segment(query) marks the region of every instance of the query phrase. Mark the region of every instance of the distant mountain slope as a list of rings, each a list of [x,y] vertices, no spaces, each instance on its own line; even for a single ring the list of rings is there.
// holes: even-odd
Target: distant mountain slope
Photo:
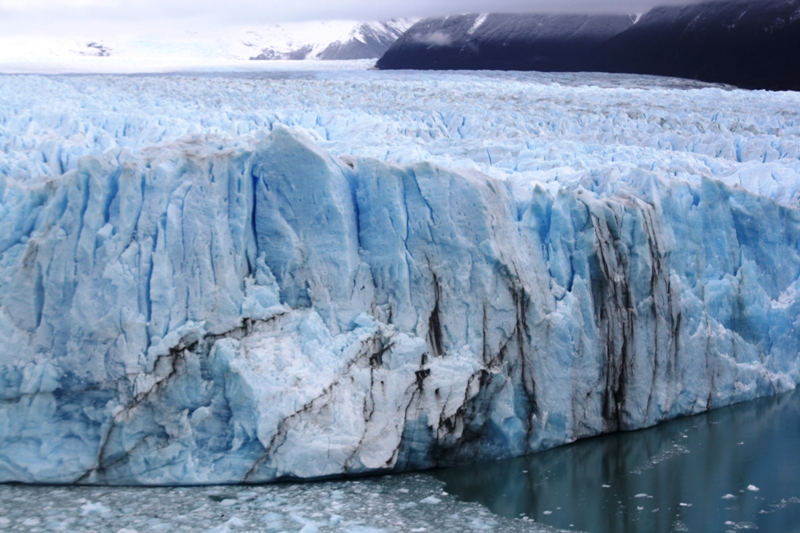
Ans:
[[[562,71],[593,71],[672,76],[728,84],[754,89],[800,90],[800,0],[729,0],[707,2],[683,6],[654,8],[634,23],[631,17],[560,15],[473,15],[423,20],[415,25],[393,45],[376,65],[384,69],[484,69]]]
[[[674,76],[713,82],[722,82],[746,88],[785,89],[800,90],[800,0],[771,0],[745,1],[739,0],[710,2],[679,7],[662,7],[651,10],[632,28],[608,41],[604,46],[603,59],[597,68],[604,71]]]
[[[249,31],[245,43],[257,52],[250,59],[264,60],[279,59],[310,59],[333,60],[379,58],[415,21],[407,19],[395,19],[380,22],[334,21],[304,22],[267,26]]]
[[[254,67],[248,59],[296,59],[351,60],[378,58],[415,20],[402,19],[379,22],[337,21],[314,21],[268,25],[263,24],[235,27],[200,28],[189,30],[175,28],[169,31],[159,31],[144,27],[138,32],[114,34],[100,28],[90,34],[60,35],[0,35],[0,64],[50,64],[107,67],[137,65],[145,69],[166,65],[213,65],[223,63],[248,63],[250,68]]]
[[[597,47],[611,37],[624,31],[634,24],[630,16],[606,15],[472,14],[467,15],[425,19],[412,26],[386,53],[378,62],[377,67],[385,69],[500,69],[562,71],[582,70],[591,64]]]

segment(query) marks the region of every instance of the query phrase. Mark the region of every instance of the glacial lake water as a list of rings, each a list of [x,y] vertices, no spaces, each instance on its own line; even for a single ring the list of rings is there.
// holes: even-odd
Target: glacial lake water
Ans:
[[[526,457],[469,467],[452,468],[433,472],[434,476],[445,483],[445,490],[464,501],[481,503],[498,515],[505,517],[527,516],[541,524],[596,533],[697,531],[704,532],[753,530],[769,532],[799,532],[800,526],[800,390],[773,398],[762,399],[668,422],[649,429],[597,437]]]

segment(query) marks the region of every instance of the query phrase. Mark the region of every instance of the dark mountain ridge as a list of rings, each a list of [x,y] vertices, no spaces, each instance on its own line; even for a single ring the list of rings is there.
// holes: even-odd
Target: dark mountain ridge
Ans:
[[[668,76],[735,85],[750,89],[800,90],[800,0],[723,0],[673,7],[654,8],[635,23],[628,16],[503,14],[462,16],[422,20],[412,27],[378,60],[377,67],[383,69],[477,69],[559,71],[590,71]]]
[[[413,26],[390,47],[376,65],[382,69],[479,69],[563,71],[582,70],[591,65],[597,46],[633,25],[633,21],[629,16],[604,15],[472,14],[466,15],[424,19]]]
[[[662,75],[725,83],[751,89],[800,90],[800,0],[733,1],[729,0],[674,7],[655,8],[643,16],[635,26],[612,38],[604,44],[598,70],[610,72]]]

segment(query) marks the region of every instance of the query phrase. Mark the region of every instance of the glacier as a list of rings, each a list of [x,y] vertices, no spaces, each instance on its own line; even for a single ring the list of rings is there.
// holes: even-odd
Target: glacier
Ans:
[[[629,76],[480,73],[440,74],[363,72],[281,73],[271,75],[0,77],[0,482],[171,485],[258,482],[405,470],[522,455],[606,432],[646,427],[668,419],[792,389],[800,382],[799,97]]]

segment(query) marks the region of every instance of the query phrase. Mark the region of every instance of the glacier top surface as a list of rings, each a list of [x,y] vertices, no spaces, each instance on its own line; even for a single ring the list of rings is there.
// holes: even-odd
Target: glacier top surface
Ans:
[[[600,193],[618,176],[636,168],[691,181],[710,177],[789,204],[797,203],[800,177],[800,95],[793,93],[750,92],[668,78],[599,74],[377,72],[360,70],[296,70],[297,61],[287,68],[275,63],[269,72],[143,76],[0,76],[0,172],[16,183],[56,176],[75,168],[81,155],[98,155],[120,148],[136,153],[191,144],[204,151],[253,145],[279,124],[300,130],[332,154],[371,157],[397,164],[428,161],[451,167],[479,170],[500,179],[510,179],[528,190],[535,182],[550,189],[582,187]]]

